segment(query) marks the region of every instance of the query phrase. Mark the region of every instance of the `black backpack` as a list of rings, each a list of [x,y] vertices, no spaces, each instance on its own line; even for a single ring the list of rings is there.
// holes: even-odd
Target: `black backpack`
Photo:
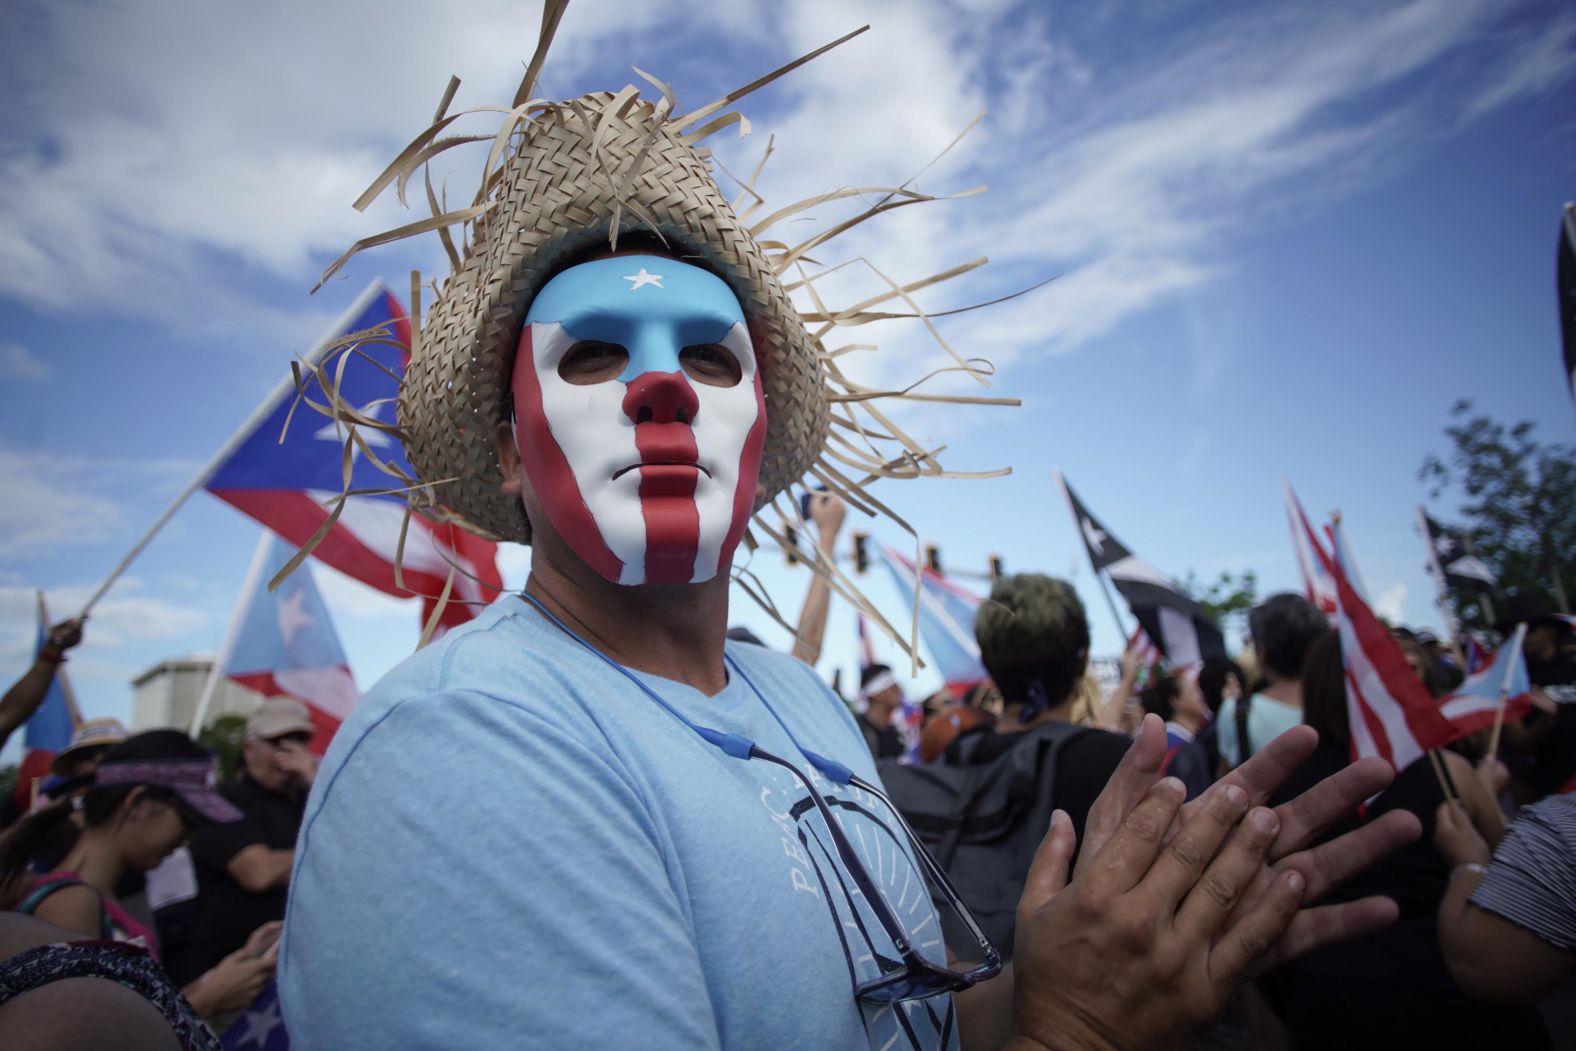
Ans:
[[[1088,728],[1064,723],[1047,723],[1016,735],[1019,739],[995,759],[976,761],[973,757],[993,735],[987,731],[962,736],[944,758],[924,766],[903,765],[891,759],[876,764],[890,799],[942,866],[982,930],[1005,959],[1012,957],[1016,910],[1032,859],[1048,828],[1054,806],[1053,795],[1057,754],[1068,742],[1088,732]],[[966,927],[933,892],[946,942],[961,959],[972,960],[980,953]]]

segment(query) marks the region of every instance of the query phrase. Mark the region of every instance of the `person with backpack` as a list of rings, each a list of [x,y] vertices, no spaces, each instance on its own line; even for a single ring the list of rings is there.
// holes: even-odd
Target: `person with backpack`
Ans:
[[[1249,613],[1249,629],[1253,642],[1255,662],[1263,678],[1255,690],[1239,699],[1226,699],[1221,705],[1215,722],[1222,772],[1235,768],[1274,737],[1303,722],[1301,673],[1309,648],[1328,631],[1329,622],[1322,612],[1304,597],[1290,592],[1272,595]]]
[[[1074,723],[1072,708],[1088,663],[1090,638],[1085,608],[1069,583],[1040,574],[1028,573],[1000,577],[976,616],[975,630],[983,665],[1001,692],[1005,709],[996,724],[961,733],[937,762],[918,768],[883,762],[879,769],[893,802],[945,868],[979,924],[1006,959],[1014,946],[1014,914],[1035,850],[1049,826],[1053,808],[1066,811],[1081,843],[1089,810],[1132,742],[1126,736]],[[948,944],[968,945],[962,930],[946,929]]]

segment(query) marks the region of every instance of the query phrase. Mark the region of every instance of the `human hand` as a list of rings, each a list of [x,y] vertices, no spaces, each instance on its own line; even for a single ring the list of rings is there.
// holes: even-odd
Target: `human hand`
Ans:
[[[83,618],[72,618],[51,626],[46,635],[45,648],[62,653],[78,645],[82,641],[83,627]]]
[[[1436,811],[1436,821],[1434,837],[1435,845],[1450,867],[1468,863],[1487,864],[1491,858],[1492,854],[1487,843],[1474,825],[1464,805],[1458,800],[1446,800]]]
[[[305,745],[293,740],[285,740],[278,743],[275,750],[275,764],[281,773],[288,775],[293,781],[305,787],[310,787],[314,780],[317,767],[315,758],[308,750]]]
[[[1497,800],[1510,783],[1510,771],[1496,756],[1486,755],[1475,766],[1475,772],[1479,781],[1492,799]]]
[[[1529,699],[1532,708],[1546,715],[1557,715],[1557,709],[1556,704],[1541,687],[1533,685],[1528,692]]]
[[[276,955],[283,925],[282,921],[270,921],[261,925],[252,932],[239,952],[249,958],[272,957]]]
[[[1125,682],[1135,682],[1141,667],[1142,657],[1139,647],[1135,644],[1129,646],[1123,653],[1120,660],[1121,674],[1121,680]]]
[[[186,995],[201,1016],[208,1017],[243,1009],[250,1005],[274,975],[276,963],[275,952],[269,951],[257,956],[249,956],[247,946],[228,955],[202,976]]]
[[[1352,764],[1276,809],[1280,829],[1266,859],[1244,896],[1243,909],[1250,908],[1282,872],[1297,870],[1307,882],[1303,900],[1313,903],[1338,884],[1421,834],[1421,825],[1412,814],[1396,809],[1354,831],[1305,850],[1324,830],[1389,784],[1395,773],[1385,761],[1372,757]],[[1095,856],[1157,780],[1166,749],[1164,725],[1157,715],[1146,717],[1134,741],[1089,813],[1075,880],[1083,874]],[[1368,897],[1341,904],[1304,908],[1257,963],[1259,973],[1330,942],[1360,936],[1392,924],[1399,914],[1394,902],[1384,897]],[[1309,755],[1317,744],[1317,733],[1308,727],[1297,727],[1278,736],[1179,812],[1179,828],[1201,812],[1213,795],[1235,785],[1247,793],[1250,805],[1261,805]],[[1240,918],[1235,916],[1227,925],[1228,931]]]
[[[1033,862],[1019,906],[1015,956],[1016,992],[1012,1029],[1017,1047],[1146,1048],[1178,1045],[1214,1015],[1292,922],[1307,886],[1302,871],[1280,872],[1250,905],[1244,900],[1280,831],[1281,817],[1265,807],[1249,808],[1249,793],[1234,784],[1210,795],[1174,836],[1167,834],[1179,817],[1186,791],[1177,779],[1168,778],[1152,786],[1093,857],[1082,853],[1079,876],[1067,884],[1068,863],[1075,847],[1071,821],[1059,810]]]
[[[817,529],[819,546],[825,550],[830,551],[846,515],[846,504],[842,498],[834,493],[817,491],[811,494],[809,506],[809,514]]]

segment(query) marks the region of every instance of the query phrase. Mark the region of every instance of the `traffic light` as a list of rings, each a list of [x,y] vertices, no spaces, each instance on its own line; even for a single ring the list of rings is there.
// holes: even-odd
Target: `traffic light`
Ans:
[[[992,554],[989,558],[989,576],[992,583],[1005,575],[1002,557]]]
[[[927,544],[925,550],[925,559],[928,569],[935,574],[941,575],[942,571],[938,545],[933,544]]]
[[[862,575],[869,569],[869,553],[868,549],[869,535],[855,531],[852,535],[854,549],[854,559],[856,572]]]

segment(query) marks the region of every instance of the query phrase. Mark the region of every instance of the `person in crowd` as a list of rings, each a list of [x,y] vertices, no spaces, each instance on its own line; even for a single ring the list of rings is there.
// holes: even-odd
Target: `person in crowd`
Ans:
[[[234,822],[242,816],[211,788],[212,760],[206,750],[178,730],[152,730],[130,738],[106,751],[80,804],[81,831],[69,853],[55,869],[35,876],[30,870],[38,844],[48,842],[55,826],[72,821],[73,802],[63,801],[26,817],[0,841],[0,885],[29,884],[15,910],[92,938],[135,942],[157,953],[156,935],[126,911],[113,889],[127,871],[144,872],[156,866],[198,828]],[[246,1007],[273,975],[274,961],[269,949],[278,936],[278,925],[255,933],[257,939],[184,986],[182,992],[199,1014],[209,1016]]]
[[[1437,913],[1455,874],[1431,844],[1436,813],[1446,796],[1428,756],[1420,756],[1400,771],[1392,785],[1368,804],[1363,817],[1349,816],[1330,833],[1335,834],[1399,810],[1417,817],[1429,836],[1384,859],[1337,892],[1337,897],[1378,893],[1397,901],[1401,919],[1384,931],[1323,948],[1276,970],[1259,984],[1280,1017],[1291,1049],[1394,1048],[1399,1038],[1408,1047],[1476,1049],[1491,1046],[1536,1049],[1550,1044],[1535,1010],[1483,1004],[1472,999],[1453,980],[1440,949]],[[1338,772],[1351,762],[1347,702],[1339,636],[1329,628],[1309,649],[1300,687],[1305,722],[1319,732],[1319,747],[1279,790],[1286,795]],[[1472,825],[1487,842],[1497,842],[1504,831],[1498,806],[1465,759],[1449,751],[1437,753]]]
[[[1199,668],[1170,669],[1142,692],[1140,698],[1145,711],[1159,716],[1165,723],[1168,747],[1164,769],[1181,780],[1188,790],[1189,799],[1197,796],[1213,781],[1214,767],[1208,765],[1203,750],[1191,748],[1211,722],[1211,714],[1198,681]]]
[[[35,792],[41,800],[63,799],[67,796],[80,796],[93,782],[93,774],[106,750],[126,739],[126,729],[118,719],[88,719],[71,734],[71,741],[55,755],[28,756],[33,764],[46,763],[50,770],[46,777],[39,777],[39,766],[18,771],[16,791],[0,801],[0,829],[5,829],[33,807]],[[76,836],[75,829],[60,829],[60,848],[51,863],[63,856]]]
[[[860,696],[865,705],[865,710],[857,715],[858,726],[874,759],[889,759],[901,757],[906,749],[904,739],[896,724],[896,717],[903,704],[904,696],[889,666],[877,663],[865,667],[861,673]]]
[[[1536,596],[1520,595],[1511,598],[1501,629],[1508,635],[1519,624],[1527,624],[1523,650],[1534,696],[1532,709],[1522,721],[1505,724],[1505,741],[1516,754],[1517,796],[1525,804],[1547,795],[1576,788],[1576,650],[1572,649],[1573,628],[1570,620],[1555,613],[1548,602]]]
[[[83,721],[75,730],[66,747],[54,756],[51,762],[51,773],[68,782],[83,777],[91,778],[103,756],[110,748],[123,742],[128,736],[126,729],[117,718],[98,718]]]
[[[182,922],[166,924],[165,966],[179,983],[201,974],[244,945],[256,928],[284,920],[291,867],[307,794],[315,777],[316,763],[306,746],[315,730],[305,705],[287,698],[268,699],[248,718],[237,778],[220,786],[218,792],[238,813],[238,820],[198,829],[190,844],[198,892]]]
[[[50,627],[27,672],[0,697],[0,748],[4,747],[13,732],[27,721],[44,701],[60,666],[67,661],[67,652],[82,642],[83,624],[82,619],[69,619]]]
[[[1439,697],[1448,691],[1450,679],[1435,657],[1424,644],[1421,636],[1405,626],[1397,626],[1391,629],[1391,636],[1397,642],[1408,665],[1419,680],[1432,696]]]
[[[1013,748],[1031,728],[1052,723],[1072,725],[1072,707],[1087,668],[1090,642],[1089,628],[1084,606],[1070,583],[1041,574],[1027,573],[999,577],[975,617],[975,631],[982,663],[1004,698],[1004,712],[995,725],[995,739],[981,743],[971,754],[972,763],[986,764]],[[1082,838],[1089,809],[1132,742],[1129,737],[1101,729],[1084,728],[1058,749],[1052,798],[1056,807],[1068,813],[1077,837]]]
[[[1464,671],[1457,660],[1456,653],[1445,645],[1436,634],[1427,629],[1420,629],[1415,634],[1416,640],[1433,669],[1438,681],[1438,691],[1436,695],[1447,693],[1459,686],[1465,679]]]
[[[1260,745],[1303,721],[1300,677],[1309,645],[1328,631],[1328,621],[1318,608],[1301,595],[1281,593],[1268,598],[1249,613],[1249,626],[1255,657],[1263,681],[1256,690],[1238,699],[1223,701],[1216,720],[1218,745],[1223,767],[1229,769],[1246,760]]]
[[[1437,910],[1440,947],[1451,976],[1464,991],[1481,999],[1535,1004],[1576,968],[1576,796],[1561,793],[1522,809],[1506,831],[1497,849],[1491,849],[1460,802],[1442,803],[1436,812],[1434,841],[1450,870],[1449,887]]]
[[[833,368],[788,300],[769,256],[739,222],[668,106],[630,91],[535,106],[490,175],[467,255],[430,309],[402,388],[398,433],[429,498],[533,549],[528,583],[411,657],[366,694],[338,732],[313,787],[296,854],[280,969],[281,1006],[296,1047],[492,1047],[528,1039],[543,1046],[742,1047],[950,1047],[965,1017],[991,1008],[950,992],[996,993],[994,1013],[1025,1046],[1143,1047],[1176,1040],[1210,1014],[1239,979],[1266,958],[1389,920],[1391,907],[1374,901],[1325,924],[1298,905],[1416,828],[1389,826],[1300,855],[1310,830],[1388,781],[1372,764],[1278,813],[1256,805],[1309,745],[1305,733],[1265,744],[1266,758],[1186,810],[1173,781],[1157,779],[1164,735],[1147,725],[1116,772],[1072,874],[1073,822],[1053,820],[1019,906],[1019,950],[1010,976],[984,944],[976,967],[947,960],[921,868],[929,865],[882,798],[871,753],[848,711],[803,661],[725,639],[731,564],[751,514],[806,476],[826,448]],[[1144,915],[1184,917],[1181,924],[1142,925]],[[532,100],[536,59],[519,93]]]

